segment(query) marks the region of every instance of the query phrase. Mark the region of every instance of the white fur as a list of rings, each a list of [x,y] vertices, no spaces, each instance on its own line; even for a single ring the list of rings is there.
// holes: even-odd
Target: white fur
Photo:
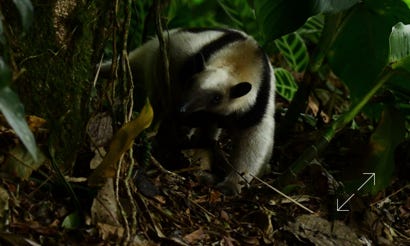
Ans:
[[[242,187],[252,181],[254,175],[255,176],[260,175],[270,169],[266,166],[272,155],[274,140],[274,128],[275,124],[274,119],[274,93],[275,88],[274,84],[275,80],[274,75],[272,75],[272,82],[270,91],[269,102],[267,108],[267,112],[260,123],[248,129],[236,131],[237,130],[231,131],[232,141],[234,145],[234,150],[231,161],[233,166],[233,170],[230,173],[220,185],[221,186],[232,186],[238,194]]]
[[[254,106],[261,83],[261,76],[263,65],[259,57],[260,53],[256,41],[247,35],[247,40],[232,43],[212,55],[207,62],[203,71],[196,75],[192,91],[187,93],[192,93],[192,97],[196,96],[198,92],[206,90],[215,90],[228,94],[231,87],[241,82],[249,82],[253,88],[244,96],[225,101],[209,111],[223,115],[229,115],[235,112],[246,112]],[[234,126],[227,130],[233,141],[233,151],[230,161],[233,167],[223,182],[218,185],[223,188],[233,189],[235,193],[240,192],[242,186],[241,181],[250,182],[254,176],[259,175],[270,159],[273,147],[274,127],[274,99],[275,79],[270,64],[271,80],[269,95],[269,100],[265,114],[259,123],[246,129],[241,129]],[[221,37],[225,33],[218,31],[206,31],[198,33],[184,32],[177,28],[164,33],[164,36],[168,42],[170,63],[170,76],[173,83],[171,87],[174,94],[185,93],[178,85],[179,79],[176,73],[187,58],[195,54],[204,46]],[[137,77],[145,82],[152,101],[164,98],[160,92],[164,85],[160,75],[159,44],[158,39],[153,39],[130,53],[129,58],[133,69]],[[160,102],[154,105],[161,105],[171,107],[169,102]],[[214,136],[220,136],[218,131]]]

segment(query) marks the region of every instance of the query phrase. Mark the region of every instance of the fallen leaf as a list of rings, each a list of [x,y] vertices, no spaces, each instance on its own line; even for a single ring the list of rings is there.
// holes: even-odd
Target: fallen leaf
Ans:
[[[32,172],[38,169],[41,165],[45,163],[46,157],[39,151],[37,151],[37,161],[33,159],[32,155],[22,145],[18,145],[10,150],[6,155],[5,162],[1,166],[1,170],[10,174],[23,180],[27,180],[31,176]]]
[[[207,236],[204,231],[203,228],[200,228],[192,232],[191,233],[184,236],[183,239],[190,244],[193,244],[198,241],[205,239]]]
[[[90,176],[87,183],[91,186],[102,186],[106,178],[114,177],[118,162],[122,155],[131,147],[134,140],[143,130],[149,127],[152,121],[153,117],[153,110],[148,100],[146,104],[143,108],[137,118],[124,125],[115,135],[110,145],[109,150],[107,154],[104,158],[102,162],[97,168]]]
[[[285,230],[295,235],[296,238],[305,239],[309,242],[315,245],[362,245],[358,237],[354,231],[350,227],[346,226],[343,222],[339,221],[330,222],[316,215],[302,215],[297,217],[295,222],[290,224],[284,228]],[[305,240],[304,243],[308,243]]]
[[[113,225],[118,226],[120,225],[119,212],[118,206],[115,197],[114,186],[112,177],[111,179],[107,179],[105,185],[98,191],[97,195],[94,199],[91,208],[91,218],[94,225],[100,223]]]
[[[105,146],[112,139],[113,135],[112,119],[108,113],[104,112],[105,113],[99,113],[95,115],[92,116],[89,120],[87,124],[87,133],[90,138],[91,142],[91,146],[92,148]]]

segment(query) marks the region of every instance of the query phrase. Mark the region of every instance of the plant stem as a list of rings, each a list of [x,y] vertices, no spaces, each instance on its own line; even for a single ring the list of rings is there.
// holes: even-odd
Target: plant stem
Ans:
[[[353,120],[354,118],[377,92],[391,77],[394,73],[390,66],[387,66],[382,72],[378,78],[377,82],[371,90],[349,111],[344,114],[335,121],[327,128],[318,141],[307,149],[304,152],[289,168],[279,179],[279,183],[283,184],[294,178],[318,155],[326,148],[337,132],[344,128],[347,124]]]

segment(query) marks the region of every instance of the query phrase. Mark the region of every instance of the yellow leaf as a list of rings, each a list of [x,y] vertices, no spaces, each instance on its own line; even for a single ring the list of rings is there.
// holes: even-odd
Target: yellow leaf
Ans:
[[[153,117],[153,110],[148,100],[147,102],[141,111],[138,117],[124,125],[115,135],[110,145],[109,151],[104,158],[102,162],[90,176],[88,179],[88,184],[91,186],[100,186],[104,184],[105,179],[110,177],[114,177],[115,173],[117,169],[117,165],[119,160],[124,153],[130,149],[135,138],[145,129],[149,127],[152,121]]]

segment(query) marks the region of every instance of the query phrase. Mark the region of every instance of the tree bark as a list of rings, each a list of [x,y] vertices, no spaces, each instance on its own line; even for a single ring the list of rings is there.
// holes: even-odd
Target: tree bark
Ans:
[[[53,161],[65,170],[72,167],[76,159],[79,150],[84,142],[85,126],[88,119],[90,98],[94,73],[94,67],[98,60],[97,55],[101,50],[101,45],[97,46],[101,32],[106,15],[101,15],[109,6],[104,1],[56,0],[32,0],[34,8],[34,17],[30,30],[24,35],[16,37],[17,42],[12,45],[11,49],[15,58],[17,66],[20,71],[20,75],[13,85],[26,108],[26,114],[33,114],[46,118],[49,124],[50,134],[49,152]]]

